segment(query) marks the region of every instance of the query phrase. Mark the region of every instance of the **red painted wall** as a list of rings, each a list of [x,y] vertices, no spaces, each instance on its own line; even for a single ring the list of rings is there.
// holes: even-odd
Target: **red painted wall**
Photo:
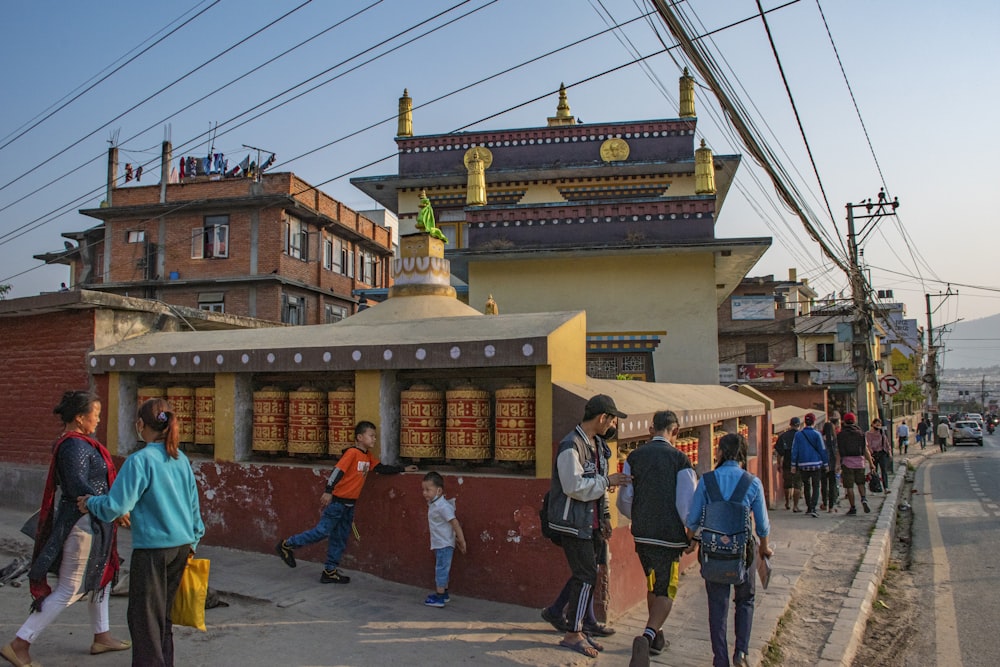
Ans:
[[[94,310],[86,309],[0,319],[0,333],[4,342],[0,349],[0,366],[3,370],[4,390],[9,402],[0,413],[0,461],[33,464],[48,464],[52,444],[62,431],[62,422],[52,411],[65,391],[73,389],[94,389],[106,404],[107,380],[103,377],[93,384],[86,365],[86,355],[93,349],[94,333]],[[103,422],[97,431],[98,439],[104,440],[106,434]]]
[[[541,535],[538,514],[540,499],[549,486],[549,480],[445,474],[446,497],[456,499],[456,510],[468,543],[468,554],[455,553],[450,586],[455,594],[537,607],[551,603],[570,574],[561,550]],[[329,469],[323,468],[228,463],[194,459],[194,465],[202,495],[202,511],[207,530],[206,543],[271,554],[278,540],[313,527],[320,517],[319,501]],[[341,566],[362,571],[390,580],[429,588],[433,586],[434,556],[430,550],[425,503],[420,492],[422,474],[370,475],[356,509],[355,521],[362,540],[351,537]],[[612,574],[610,616],[614,618],[645,599],[645,583],[628,528],[618,528],[612,537]],[[303,559],[322,563],[326,552],[326,541],[296,551]],[[284,567],[275,556],[276,573]]]

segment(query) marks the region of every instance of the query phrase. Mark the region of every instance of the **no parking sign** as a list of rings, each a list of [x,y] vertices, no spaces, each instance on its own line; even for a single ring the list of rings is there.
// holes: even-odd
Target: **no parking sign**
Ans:
[[[885,394],[891,396],[897,393],[902,388],[902,383],[899,378],[893,375],[886,375],[879,379],[879,389]]]

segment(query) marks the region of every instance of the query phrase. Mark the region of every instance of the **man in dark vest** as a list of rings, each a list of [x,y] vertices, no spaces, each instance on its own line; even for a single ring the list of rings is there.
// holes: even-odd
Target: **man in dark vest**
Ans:
[[[801,427],[801,421],[799,417],[792,417],[789,423],[789,427],[779,436],[775,446],[775,454],[778,459],[778,463],[782,470],[783,487],[785,503],[785,510],[790,509],[789,501],[793,500],[792,508],[794,512],[800,512],[799,503],[802,491],[802,485],[801,478],[798,472],[792,472],[791,468],[792,460],[792,450],[795,436]]]
[[[629,454],[622,471],[631,476],[632,485],[624,487],[618,497],[617,504],[622,514],[632,520],[631,530],[639,559],[647,578],[647,600],[648,616],[644,633],[634,639],[630,667],[648,667],[650,654],[660,654],[668,644],[661,629],[669,614],[676,596],[679,572],[679,559],[689,544],[684,521],[687,515],[697,483],[697,476],[687,456],[671,444],[680,431],[676,413],[665,410],[654,413],[650,431],[652,439]]]
[[[856,423],[856,416],[849,412],[843,415],[843,426],[838,436],[837,441],[840,459],[842,481],[850,506],[847,515],[857,515],[853,487],[858,486],[861,502],[865,512],[871,512],[866,496],[865,475],[865,462],[874,472],[874,464],[866,442],[865,436]]]

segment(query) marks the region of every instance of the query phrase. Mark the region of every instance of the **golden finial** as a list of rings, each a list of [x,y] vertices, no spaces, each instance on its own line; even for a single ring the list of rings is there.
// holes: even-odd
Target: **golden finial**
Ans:
[[[695,110],[694,89],[694,79],[689,73],[687,68],[685,67],[682,75],[679,80],[680,95],[679,110],[679,118],[690,118],[696,116]]]
[[[494,299],[492,294],[490,294],[486,302],[484,309],[484,313],[487,315],[498,315],[498,307]]]
[[[399,98],[398,113],[398,120],[397,137],[412,137],[413,133],[412,126],[412,99],[409,97],[407,89],[404,88],[403,96]]]
[[[696,194],[716,194],[716,189],[714,175],[714,167],[712,150],[706,146],[706,141],[702,139],[699,147],[695,152],[695,186]]]
[[[571,113],[566,91],[565,86],[562,82],[559,89],[559,101],[557,107],[556,116],[547,118],[549,127],[556,126],[573,125],[577,123]]]
[[[490,149],[480,146],[474,146],[467,150],[464,156],[464,163],[468,171],[467,190],[467,206],[484,206],[487,202],[487,198],[485,178],[485,170],[491,166],[493,157]]]

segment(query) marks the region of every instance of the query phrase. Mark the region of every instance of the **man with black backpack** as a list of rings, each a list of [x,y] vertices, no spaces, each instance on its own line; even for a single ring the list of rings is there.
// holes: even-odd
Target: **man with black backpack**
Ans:
[[[740,460],[744,458],[747,446],[744,437],[738,434],[727,434],[721,438],[719,445],[719,462],[716,469],[704,475],[696,490],[686,519],[689,534],[700,543],[699,560],[708,598],[710,636],[713,653],[713,667],[730,667],[727,639],[727,620],[730,595],[735,598],[735,650],[732,663],[736,667],[749,667],[748,656],[753,616],[756,583],[754,573],[755,555],[762,559],[774,555],[769,545],[769,523],[762,484],[758,478],[740,467]],[[755,548],[753,532],[760,539]]]

